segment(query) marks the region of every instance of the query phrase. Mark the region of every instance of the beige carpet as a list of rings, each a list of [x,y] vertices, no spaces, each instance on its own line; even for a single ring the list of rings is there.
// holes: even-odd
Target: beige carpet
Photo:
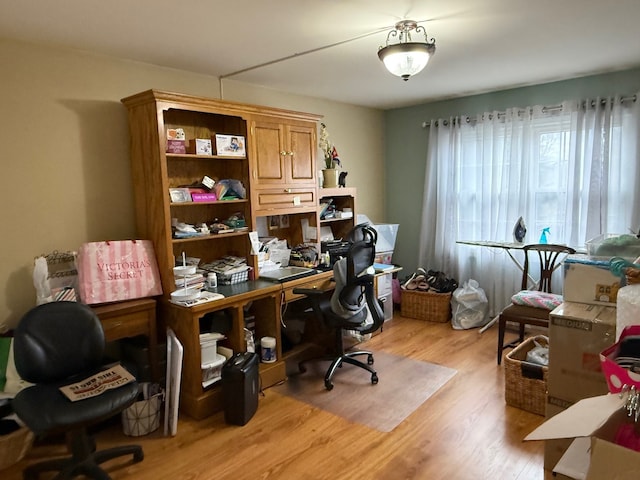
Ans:
[[[278,392],[339,416],[382,432],[390,432],[455,375],[456,370],[441,366],[379,351],[374,351],[375,366],[380,382],[374,386],[370,381],[370,373],[357,367],[346,364],[335,373],[333,380],[334,388],[330,391],[325,390],[323,378],[329,363],[324,361],[311,361],[306,363],[307,371],[303,374],[292,375],[284,384],[273,388]],[[366,356],[360,357],[366,361]]]

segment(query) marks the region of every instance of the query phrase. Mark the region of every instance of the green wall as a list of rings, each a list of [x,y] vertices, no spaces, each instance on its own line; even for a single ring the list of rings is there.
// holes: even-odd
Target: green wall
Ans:
[[[394,263],[404,266],[404,274],[408,275],[419,266],[431,268],[427,265],[417,265],[419,239],[428,133],[422,126],[423,122],[433,119],[461,115],[472,115],[488,111],[535,105],[556,105],[565,100],[589,98],[619,94],[633,94],[640,91],[640,68],[630,70],[496,92],[441,101],[410,107],[389,110],[385,112],[386,204],[386,222],[400,224],[393,259]],[[421,75],[429,75],[427,70]]]

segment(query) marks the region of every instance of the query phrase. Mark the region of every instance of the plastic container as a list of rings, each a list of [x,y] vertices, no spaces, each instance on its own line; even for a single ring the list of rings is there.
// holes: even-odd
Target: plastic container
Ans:
[[[640,257],[640,240],[635,235],[625,234],[616,234],[606,233],[598,236],[586,242],[587,252],[590,257],[605,258],[610,258],[615,256],[633,260]]]
[[[222,368],[225,362],[226,358],[222,355],[216,353],[213,361],[208,363],[201,363],[202,377],[202,382],[204,388],[220,380],[221,378]]]
[[[273,337],[262,337],[260,345],[261,347],[261,361],[264,363],[272,363],[276,361],[276,339]]]

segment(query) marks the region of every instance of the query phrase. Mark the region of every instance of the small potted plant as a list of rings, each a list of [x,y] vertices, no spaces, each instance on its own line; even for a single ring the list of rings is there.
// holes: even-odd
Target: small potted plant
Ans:
[[[338,186],[338,172],[337,167],[341,166],[340,160],[336,148],[329,139],[329,135],[325,124],[321,122],[321,128],[319,140],[319,147],[321,150],[323,155],[325,168],[322,170],[323,174],[323,188],[334,188]]]

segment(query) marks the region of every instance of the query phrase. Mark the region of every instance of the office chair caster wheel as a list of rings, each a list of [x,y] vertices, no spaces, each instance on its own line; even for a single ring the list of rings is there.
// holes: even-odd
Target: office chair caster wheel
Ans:
[[[144,458],[144,453],[142,449],[141,449],[138,451],[134,452],[133,457],[133,461],[136,462],[141,462]]]
[[[372,374],[371,379],[371,383],[375,385],[376,383],[377,385],[379,380],[377,374]]]
[[[367,361],[368,365],[373,365],[374,363],[374,358],[372,354],[369,354],[367,357]]]
[[[331,391],[333,388],[334,387],[332,383],[328,381],[325,381],[325,386],[326,390]]]

